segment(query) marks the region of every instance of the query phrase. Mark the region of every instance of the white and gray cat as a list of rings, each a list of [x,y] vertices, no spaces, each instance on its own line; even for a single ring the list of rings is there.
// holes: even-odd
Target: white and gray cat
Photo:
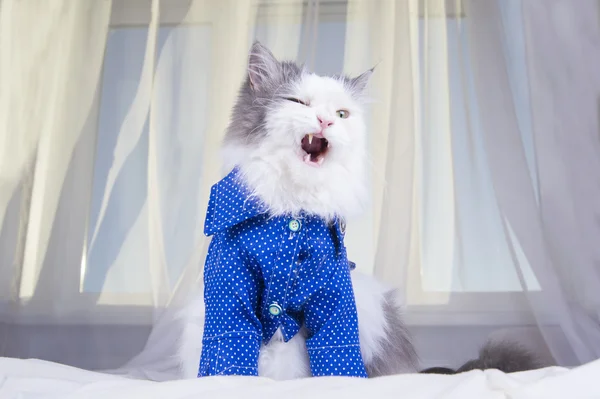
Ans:
[[[366,131],[363,113],[364,93],[373,69],[355,78],[343,76],[320,76],[309,72],[294,62],[279,62],[267,48],[256,41],[250,51],[247,77],[241,88],[225,137],[223,148],[225,171],[238,166],[256,195],[268,206],[272,214],[296,213],[301,210],[329,219],[336,215],[350,218],[360,213],[367,199],[366,168],[367,158]],[[358,314],[361,349],[369,377],[419,371],[417,354],[401,316],[401,307],[394,292],[372,277],[353,270],[352,277]],[[259,375],[279,380],[307,377],[311,375],[305,343],[306,331],[302,330],[286,344],[279,333],[261,348],[259,359]],[[202,296],[198,294],[183,313],[185,328],[179,351],[184,377],[196,378],[201,348],[204,308]],[[479,359],[469,362],[458,371],[464,371],[476,368],[497,368],[508,372],[536,368],[535,358],[516,344],[505,343],[484,347]],[[452,369],[434,368],[422,372],[455,373]],[[325,131],[322,123],[327,123],[326,136],[309,134],[316,131]]]

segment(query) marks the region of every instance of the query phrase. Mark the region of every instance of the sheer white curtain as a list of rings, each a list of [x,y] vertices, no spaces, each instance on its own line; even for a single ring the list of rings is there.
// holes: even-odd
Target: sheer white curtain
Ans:
[[[35,352],[41,357],[54,358],[76,363],[74,355],[81,347],[69,347],[69,337],[55,333],[55,323],[68,323],[85,309],[89,301],[79,296],[79,271],[91,189],[93,163],[86,161],[94,157],[99,98],[98,83],[100,79],[111,5],[106,2],[20,2],[8,1],[0,3],[0,154],[0,347],[4,355],[28,356]],[[53,334],[53,341],[46,340],[44,334]],[[32,329],[28,325],[40,326]]]
[[[600,2],[583,0],[571,4],[562,1],[509,3],[496,7],[473,2],[473,12],[481,23],[473,32],[494,29],[502,30],[500,23],[490,26],[489,22],[496,14],[504,17],[493,19],[509,23],[504,28],[504,46],[512,49],[501,59],[494,60],[489,50],[492,41],[476,40],[474,45],[481,95],[487,98],[484,129],[489,143],[487,150],[499,207],[503,212],[505,223],[521,265],[526,259],[539,283],[539,288],[525,284],[532,311],[555,358],[560,364],[574,365],[600,358],[600,321],[598,288],[600,284],[600,226],[598,222],[600,189],[597,183],[600,176],[600,117],[600,80],[597,71],[600,64]],[[510,119],[492,111],[497,108],[506,109],[511,103],[513,110]],[[496,66],[502,59],[509,66],[503,73]],[[524,59],[526,66],[522,71],[516,70],[519,59]],[[501,96],[505,84],[511,85],[512,93]],[[520,18],[523,22],[521,30],[512,29]],[[523,49],[515,49],[514,42],[525,44]],[[490,74],[497,70],[493,85]],[[522,149],[515,153],[518,143]]]
[[[527,341],[551,362],[572,366],[600,357],[599,275],[600,257],[599,186],[600,13],[597,1],[453,0],[247,0],[121,0],[91,2],[55,1],[47,3],[3,0],[0,4],[0,351],[1,356],[36,357],[93,369],[141,367],[162,358],[161,371],[168,372],[178,332],[172,316],[200,287],[202,265],[208,242],[201,233],[209,188],[222,175],[218,148],[245,67],[248,45],[257,37],[279,57],[297,59],[318,73],[359,73],[377,64],[371,87],[370,138],[372,201],[362,218],[350,222],[347,241],[350,255],[360,268],[399,288],[407,307],[406,317],[425,365],[458,364],[473,356],[486,338],[510,335]]]

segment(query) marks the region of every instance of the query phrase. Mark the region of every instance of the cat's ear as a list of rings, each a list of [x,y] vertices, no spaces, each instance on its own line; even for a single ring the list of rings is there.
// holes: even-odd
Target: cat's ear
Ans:
[[[279,69],[279,63],[269,49],[257,41],[255,41],[252,46],[249,53],[248,72],[249,84],[253,90],[257,90],[261,89],[263,85],[277,74]]]
[[[375,69],[375,66],[360,75],[349,80],[349,86],[351,91],[357,96],[361,96],[365,90]]]

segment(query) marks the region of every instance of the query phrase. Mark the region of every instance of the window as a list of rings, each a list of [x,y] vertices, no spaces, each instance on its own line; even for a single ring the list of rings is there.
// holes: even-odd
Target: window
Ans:
[[[425,201],[423,208],[422,257],[423,261],[422,284],[424,291],[479,292],[510,292],[522,290],[517,271],[512,267],[513,261],[510,248],[507,242],[500,213],[497,207],[480,124],[477,97],[475,92],[467,33],[459,18],[447,19],[431,19],[420,24],[421,91],[421,146],[423,167],[422,174],[423,178],[422,197]],[[524,263],[523,272],[531,287],[539,287],[529,266]],[[448,38],[444,44],[435,39],[436,30]],[[449,60],[425,59],[436,54]],[[428,36],[434,36],[433,40],[427,42]]]
[[[170,139],[177,142],[165,162],[189,164],[194,159],[179,159],[177,145],[195,146],[199,155],[204,152],[208,114],[211,57],[217,16],[207,14],[206,19],[177,24],[186,13],[188,2],[161,3],[161,23],[157,33],[154,71],[144,71],[150,14],[148,5],[136,7],[137,2],[115,1],[112,26],[107,45],[103,77],[92,203],[88,228],[86,256],[82,263],[81,291],[92,293],[139,294],[153,284],[163,284],[172,289],[186,266],[193,240],[198,237],[194,221],[203,220],[203,210],[198,210],[198,192],[189,192],[185,203],[153,204],[171,209],[168,218],[158,221],[168,234],[162,261],[169,265],[167,274],[154,276],[147,266],[149,262],[157,261],[135,251],[139,246],[148,246],[147,222],[148,163],[150,124],[146,104],[135,111],[136,101],[144,103],[138,90],[140,79],[155,78],[155,90],[164,90],[164,96],[153,95],[154,108],[171,114],[169,125],[157,127],[162,132],[172,129],[174,136],[161,135],[158,142],[168,147]],[[536,280],[512,236],[515,254],[505,242],[510,233],[496,208],[477,113],[477,100],[474,91],[467,33],[464,25],[466,16],[455,9],[454,2],[449,2],[444,15],[430,15],[419,22],[419,117],[421,138],[418,150],[422,155],[422,251],[422,268],[409,271],[409,320],[415,323],[429,323],[428,314],[435,314],[435,322],[481,322],[481,314],[493,315],[487,318],[491,324],[503,313],[516,323],[523,320],[513,310],[525,307],[521,286],[524,279],[530,289],[538,289]],[[265,41],[277,34],[277,27],[268,16],[275,12],[287,13],[290,23],[299,33],[299,41],[287,52],[321,74],[337,73],[343,69],[347,30],[354,21],[346,19],[347,1],[338,0],[325,2],[299,1],[282,10],[274,7],[275,1],[261,1],[247,38]],[[372,271],[376,247],[370,240],[355,236],[348,243],[350,255],[363,271]],[[526,77],[522,63],[511,63],[517,101],[526,101],[526,94],[517,90]],[[373,214],[367,212],[361,226],[376,226]],[[127,140],[117,143],[123,129],[131,130]],[[175,190],[187,190],[183,181],[173,182]],[[197,181],[203,177],[199,172],[184,178]],[[520,113],[520,120],[526,132],[526,113]],[[179,48],[187,49],[174,56],[164,55]],[[512,268],[515,256],[520,261],[521,269]],[[135,281],[127,277],[138,267]],[[118,169],[113,158],[119,156]]]
[[[496,325],[533,324],[523,287],[534,292],[541,289],[508,223],[503,220],[496,203],[479,117],[478,102],[475,90],[468,34],[465,15],[460,18],[431,18],[420,22],[419,58],[421,67],[419,80],[421,137],[419,144],[422,164],[421,176],[423,182],[421,193],[424,202],[421,211],[421,253],[422,267],[418,270],[410,270],[408,286],[409,323],[425,325],[455,324]],[[509,72],[520,125],[530,167],[532,181],[536,180],[530,122],[527,118],[526,67],[519,50],[523,51],[523,38],[514,33],[517,29],[507,32],[512,36],[504,39],[512,44],[506,47],[511,59]],[[514,5],[507,4],[502,7],[506,25],[519,23]]]
[[[157,140],[160,145],[169,146],[168,139],[176,142],[161,161],[171,165],[193,160],[180,159],[176,149],[183,141],[187,147],[194,146],[201,154],[203,143],[202,136],[206,123],[206,109],[209,75],[209,64],[205,55],[210,52],[210,26],[201,24],[190,26],[161,26],[157,33],[155,71],[143,71],[148,28],[135,26],[111,28],[108,39],[104,65],[98,134],[86,258],[83,264],[82,291],[128,293],[144,292],[151,285],[147,254],[135,249],[149,247],[147,210],[149,138],[150,119],[148,109],[150,94],[137,91],[144,74],[153,74],[155,80],[154,95],[160,103],[152,105],[160,115],[171,114],[172,118],[160,118],[161,122],[169,125],[156,127],[159,136]],[[186,265],[190,253],[184,249],[190,247],[194,238],[195,219],[204,217],[196,213],[195,194],[191,192],[180,197],[190,199],[181,203],[162,203],[164,207],[177,207],[179,211],[160,221],[165,232],[174,232],[163,238],[169,242],[165,247],[165,260],[170,267],[166,278],[172,288]],[[174,181],[172,189],[193,190],[193,186]],[[164,51],[176,52],[179,46],[187,50],[174,56],[160,53]],[[199,170],[196,175],[187,176],[190,180],[201,179]],[[196,66],[194,72],[187,69],[190,64]],[[134,274],[137,279],[126,278]],[[165,91],[164,97],[159,94],[161,90]],[[186,106],[190,112],[184,112]]]

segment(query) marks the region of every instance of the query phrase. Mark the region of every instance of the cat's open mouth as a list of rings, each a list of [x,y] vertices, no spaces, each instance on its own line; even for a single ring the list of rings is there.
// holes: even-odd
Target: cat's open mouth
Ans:
[[[329,142],[320,133],[318,134],[308,134],[304,136],[301,142],[301,147],[305,154],[303,157],[303,161],[309,165],[318,167],[322,164],[329,147]]]

